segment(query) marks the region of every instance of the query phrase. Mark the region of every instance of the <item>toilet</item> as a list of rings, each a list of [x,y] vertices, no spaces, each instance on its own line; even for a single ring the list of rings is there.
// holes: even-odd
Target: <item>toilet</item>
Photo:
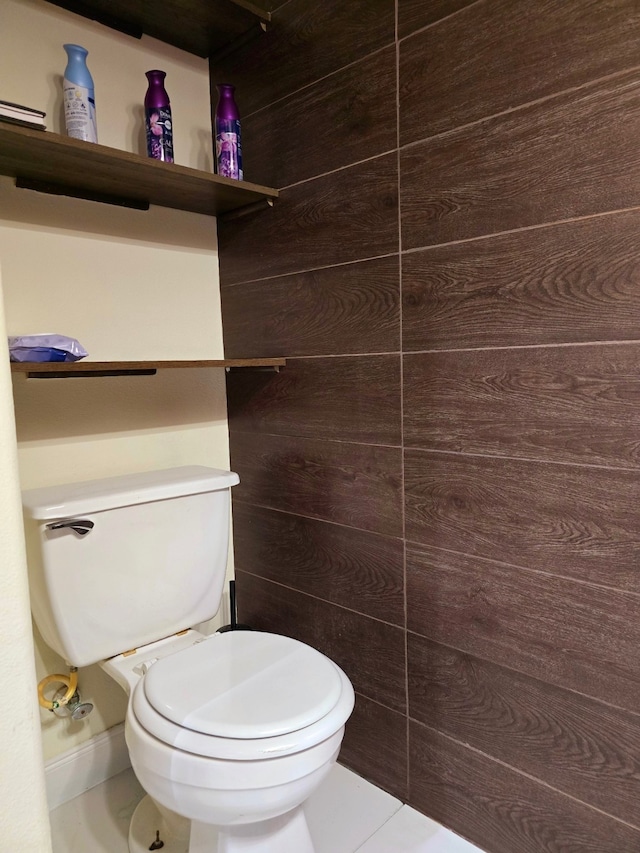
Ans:
[[[235,473],[197,465],[24,491],[23,502],[27,536],[31,605],[34,619],[46,643],[75,668],[99,663],[129,696],[124,733],[133,769],[146,794],[133,816],[129,834],[130,853],[161,849],[166,853],[314,853],[303,806],[337,761],[345,725],[355,705],[351,681],[332,660],[301,642],[277,634],[240,630],[208,635],[197,629],[219,611],[227,561],[231,487],[240,481]]]

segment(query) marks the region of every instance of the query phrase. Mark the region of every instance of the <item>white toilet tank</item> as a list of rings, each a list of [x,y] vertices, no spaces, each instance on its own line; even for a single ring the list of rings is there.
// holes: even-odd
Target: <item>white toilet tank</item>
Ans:
[[[23,491],[32,615],[45,641],[72,666],[85,666],[170,635],[211,618],[219,609],[227,562],[229,531],[230,487],[240,482],[236,473],[199,466],[191,466]]]

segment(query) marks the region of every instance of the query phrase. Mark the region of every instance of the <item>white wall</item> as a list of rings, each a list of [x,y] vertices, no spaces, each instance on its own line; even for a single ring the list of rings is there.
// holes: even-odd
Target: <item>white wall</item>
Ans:
[[[8,355],[5,351],[0,358],[0,468],[3,473],[0,479],[0,564],[2,568],[2,594],[0,598],[0,678],[6,699],[0,719],[0,850],[15,853],[48,853],[51,849],[45,797],[30,615],[29,608],[15,433]],[[2,290],[0,281],[0,336],[4,336],[4,319],[2,307]]]
[[[93,360],[220,358],[223,352],[214,218],[156,208],[142,212],[16,189],[9,178],[0,179],[0,253],[8,334],[55,332],[79,339]],[[229,465],[224,374],[216,370],[161,371],[157,376],[42,380],[13,377],[21,486],[26,488],[184,464]],[[61,44],[74,41],[89,49],[88,63],[96,86],[99,143],[144,154],[142,101],[147,87],[144,71],[159,67],[167,72],[166,86],[172,101],[176,162],[211,170],[210,104],[207,62],[150,39],[136,41],[37,0],[3,0],[0,9],[0,75],[3,98],[46,110],[48,130],[62,131],[60,86],[66,58]],[[76,724],[41,711],[45,758],[56,756],[124,719],[125,695],[95,666],[80,671],[81,694],[97,708],[87,720]],[[67,669],[35,633],[38,678]]]

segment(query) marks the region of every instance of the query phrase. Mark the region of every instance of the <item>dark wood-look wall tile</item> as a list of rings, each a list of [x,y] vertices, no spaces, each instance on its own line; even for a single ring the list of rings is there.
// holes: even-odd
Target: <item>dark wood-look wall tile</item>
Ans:
[[[399,256],[390,257],[316,270],[299,274],[221,288],[222,313],[224,320],[225,353],[227,357],[246,357],[248,345],[253,357],[301,356],[387,352],[400,351]]]
[[[398,197],[397,158],[394,152],[283,190],[273,209],[219,224],[220,271],[222,283],[227,284],[276,276],[397,253],[399,248],[398,237]]]
[[[405,621],[400,605],[403,477],[406,472],[407,596],[413,714],[429,726],[412,721],[410,803],[493,853],[638,853],[640,841],[633,814],[640,701],[640,603],[636,452],[633,443],[635,345],[591,347],[594,342],[637,341],[640,278],[635,239],[640,219],[640,74],[634,52],[640,20],[633,0],[535,0],[355,0],[349,3],[272,0],[277,10],[269,33],[213,69],[213,79],[235,82],[243,120],[246,178],[286,187],[273,209],[218,225],[227,355],[285,355],[290,363],[278,376],[230,374],[232,466],[242,477],[234,498],[239,616],[257,627],[289,634],[318,647],[345,668],[359,694],[341,755],[345,764],[403,799],[406,795]],[[403,315],[405,352],[496,348],[495,352],[406,356],[405,435],[400,434],[399,251],[395,98],[388,97],[396,5],[398,13],[402,121]],[[590,344],[529,352],[523,345]],[[356,362],[395,367],[359,372]]]
[[[401,152],[402,248],[410,249],[640,205],[640,153],[636,142],[640,134],[640,72],[634,71],[528,107],[410,146]]]
[[[240,484],[234,488],[234,500],[260,505],[292,513],[326,520],[394,537],[402,536],[402,462],[400,449],[294,437],[232,432],[230,436],[231,468],[240,475]]]
[[[640,716],[616,709],[571,692],[559,689],[409,633],[408,654],[409,712],[411,717],[589,804],[630,823],[638,820],[638,801],[640,797]]]
[[[405,627],[403,544],[401,540],[326,522],[236,502],[233,509],[234,559],[237,568],[364,614]]]
[[[397,147],[396,118],[396,48],[391,46],[305,88],[242,121],[243,160],[246,164],[246,178],[268,186],[282,187],[393,150]]]
[[[640,515],[638,511],[638,472],[553,464],[412,450],[405,453],[405,494],[406,536],[410,540],[520,566],[640,593],[640,567],[637,560],[640,547]]]
[[[637,249],[637,236],[640,229],[640,210],[616,214],[408,253],[402,256],[403,346],[404,351],[638,339],[640,335],[640,259]]]
[[[620,467],[640,467],[640,374],[640,344],[616,345],[599,344],[586,346],[526,348],[444,352],[404,356],[404,445],[440,450]]]
[[[370,355],[311,359],[288,359],[284,369],[267,377],[261,373],[233,375],[228,382],[229,425],[233,430],[250,431],[399,446],[401,442],[400,389],[400,355]]]
[[[415,722],[410,724],[410,791],[409,804],[466,837],[482,849],[495,853],[620,853],[636,853],[640,847],[640,831],[559,793],[489,758]]]
[[[407,623],[409,630],[446,645],[524,673],[547,683],[573,690],[633,712],[640,708],[640,661],[637,650],[640,639],[640,597],[502,564],[424,546],[407,544]]]
[[[292,0],[275,11],[267,35],[249,43],[246,48],[235,51],[221,62],[210,65],[213,82],[232,81],[236,85],[238,105],[243,116],[263,107],[392,43],[395,31],[395,0],[351,0],[347,3],[311,3],[306,0]]]
[[[380,705],[358,694],[354,710],[346,725],[345,736],[339,758],[340,762],[360,775],[403,801],[408,797],[407,776],[407,719],[404,715]]]
[[[427,29],[402,43],[400,69],[400,144],[407,144],[591,81],[637,66],[637,44],[640,37],[640,17],[636,0],[625,0],[604,4],[599,0],[543,0],[533,3],[528,0],[496,0],[472,4],[463,12]]]
[[[406,699],[405,678],[406,672],[404,631],[399,628],[239,571],[236,576],[239,621],[256,629],[287,635],[306,643],[327,655],[345,671],[357,692],[393,710],[406,713]]]
[[[422,0],[398,0],[398,36],[403,38],[423,27],[433,24],[478,1],[479,0],[431,0],[427,3]]]

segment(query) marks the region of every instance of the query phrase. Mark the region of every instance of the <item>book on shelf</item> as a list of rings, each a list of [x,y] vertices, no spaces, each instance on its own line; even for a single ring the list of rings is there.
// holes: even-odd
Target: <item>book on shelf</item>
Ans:
[[[7,116],[0,113],[0,123],[5,123],[19,126],[44,131],[46,127],[43,122],[35,121]]]
[[[37,109],[6,101],[0,99],[0,120],[8,121],[13,123],[17,123],[32,127],[40,127],[44,129],[44,124],[45,112]]]

